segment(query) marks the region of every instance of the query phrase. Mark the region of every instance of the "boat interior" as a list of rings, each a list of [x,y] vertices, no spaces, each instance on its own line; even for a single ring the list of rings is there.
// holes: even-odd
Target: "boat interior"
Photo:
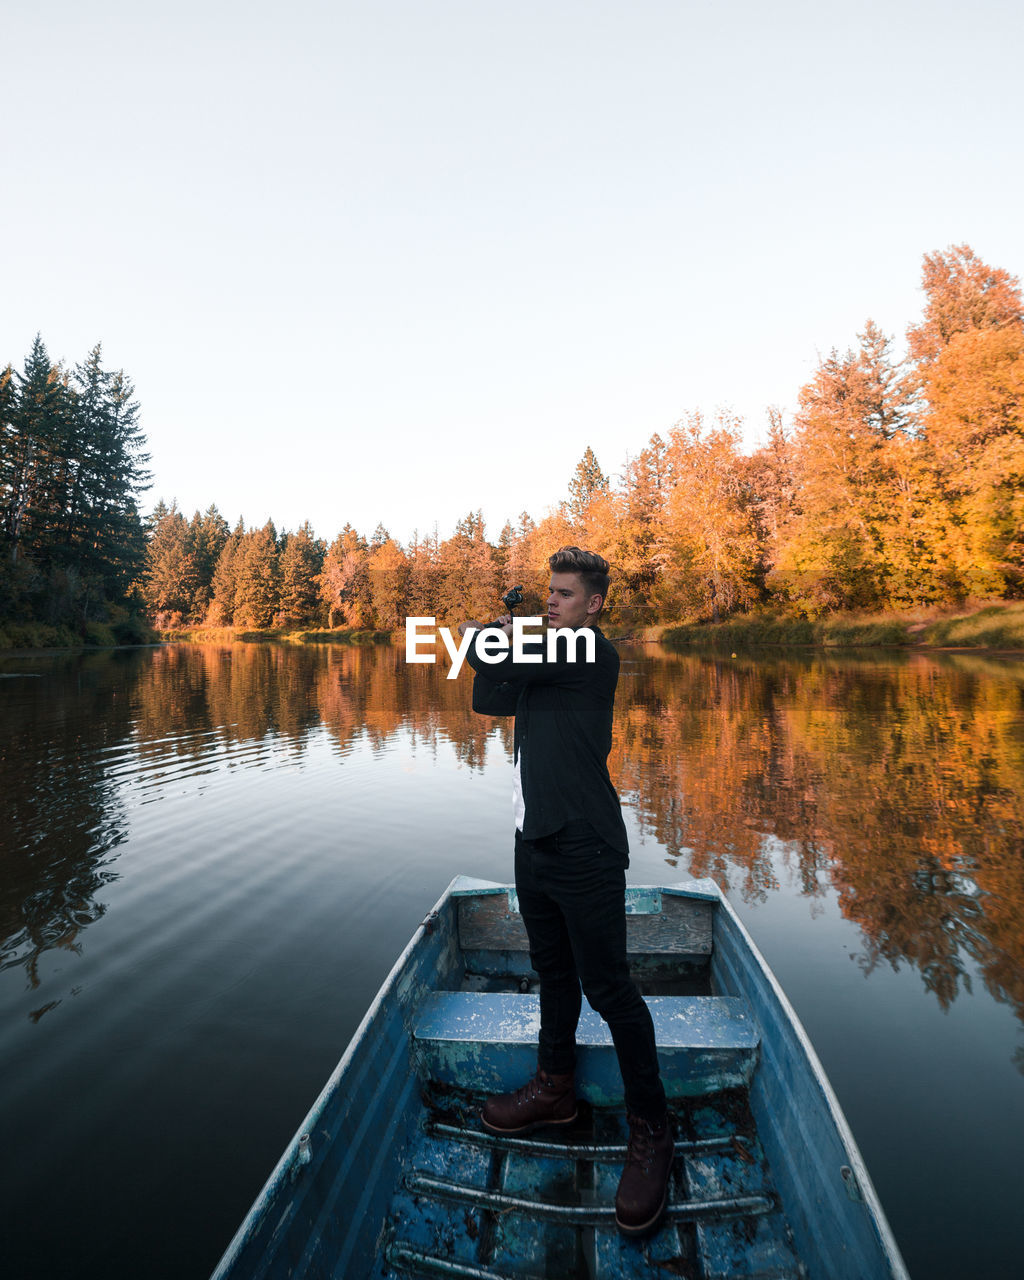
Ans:
[[[629,904],[629,950],[632,973],[651,1009],[677,1139],[668,1208],[660,1228],[647,1239],[627,1239],[613,1221],[615,1192],[625,1157],[627,1130],[614,1048],[604,1023],[585,1005],[578,1032],[580,1112],[575,1126],[517,1137],[495,1137],[482,1128],[478,1112],[486,1093],[523,1083],[535,1069],[539,1002],[513,894],[498,894],[462,894],[456,901],[459,956],[444,987],[422,999],[411,1031],[423,1110],[397,1191],[391,1203],[376,1274],[389,1278],[445,1275],[497,1280],[680,1276],[712,1280],[729,1276],[781,1280],[804,1276],[749,1103],[748,1086],[757,1064],[759,1036],[742,998],[718,992],[712,967],[713,902],[634,891]]]
[[[622,1080],[608,1028],[585,1002],[577,1033],[577,1122],[569,1128],[498,1138],[484,1130],[478,1115],[485,1096],[517,1088],[536,1071],[540,1003],[514,888],[458,876],[424,920],[379,992],[339,1064],[279,1162],[214,1273],[214,1280],[402,1280],[443,1276],[477,1280],[602,1280],[679,1276],[696,1280],[906,1280],[906,1273],[858,1150],[813,1049],[776,980],[713,881],[626,889],[629,964],[651,1010],[676,1142],[667,1209],[660,1226],[648,1238],[626,1238],[614,1224],[614,1199],[627,1148]]]

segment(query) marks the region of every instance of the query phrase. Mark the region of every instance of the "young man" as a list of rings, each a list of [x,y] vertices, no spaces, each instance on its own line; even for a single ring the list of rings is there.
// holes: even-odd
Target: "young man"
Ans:
[[[551,556],[547,622],[552,628],[594,628],[595,660],[585,661],[582,642],[574,662],[563,639],[550,657],[545,644],[529,647],[531,662],[517,661],[511,648],[496,661],[485,661],[474,642],[466,656],[474,671],[473,707],[482,714],[515,716],[514,752],[515,878],[520,909],[528,933],[532,965],[539,975],[541,1020],[537,1074],[517,1091],[489,1098],[481,1112],[485,1128],[502,1135],[524,1134],[544,1125],[569,1125],[577,1116],[574,1087],[575,1032],[581,1008],[581,990],[609,1026],[622,1072],[630,1134],[627,1157],[616,1199],[616,1220],[623,1233],[640,1236],[654,1229],[664,1211],[674,1148],[659,1071],[652,1018],[629,974],[626,954],[625,869],[628,865],[627,835],[607,766],[619,664],[618,653],[596,625],[608,591],[608,564],[599,554],[565,546]],[[481,628],[478,622],[466,621],[459,632]]]

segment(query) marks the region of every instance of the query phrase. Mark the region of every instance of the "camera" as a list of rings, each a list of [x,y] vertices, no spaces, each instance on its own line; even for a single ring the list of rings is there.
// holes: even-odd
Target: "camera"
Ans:
[[[522,592],[522,585],[520,584],[511,588],[502,598],[503,602],[510,613],[514,607],[522,603],[524,598]]]

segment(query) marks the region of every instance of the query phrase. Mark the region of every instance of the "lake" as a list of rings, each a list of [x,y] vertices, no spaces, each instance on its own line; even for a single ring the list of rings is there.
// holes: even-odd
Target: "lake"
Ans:
[[[442,667],[406,666],[403,648],[236,644],[0,657],[0,1193],[4,1279],[204,1280],[326,1079],[401,948],[454,874],[511,879],[511,726],[471,713],[469,672],[449,682]],[[629,828],[633,884],[712,876],[722,885],[801,1016],[849,1119],[913,1276],[1011,1276],[1022,1273],[1016,1230],[1024,1109],[1024,662],[969,654],[674,655],[624,645],[611,768]]]

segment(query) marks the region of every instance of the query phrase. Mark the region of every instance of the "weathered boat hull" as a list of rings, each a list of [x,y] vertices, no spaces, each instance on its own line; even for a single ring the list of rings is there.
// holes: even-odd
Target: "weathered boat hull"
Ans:
[[[587,1007],[579,1031],[578,1091],[585,1107],[577,1132],[498,1140],[482,1131],[475,1114],[479,1096],[519,1085],[534,1069],[539,1020],[514,890],[460,877],[446,890],[393,968],[341,1060],[226,1251],[212,1278],[461,1276],[481,1280],[549,1276],[764,1276],[860,1280],[907,1276],[866,1169],[814,1051],[774,977],[713,881],[627,890],[629,958],[655,1017],[663,1075],[677,1122],[677,1156],[666,1223],[648,1242],[627,1241],[615,1230],[612,1206],[625,1145],[620,1080],[608,1031]]]

